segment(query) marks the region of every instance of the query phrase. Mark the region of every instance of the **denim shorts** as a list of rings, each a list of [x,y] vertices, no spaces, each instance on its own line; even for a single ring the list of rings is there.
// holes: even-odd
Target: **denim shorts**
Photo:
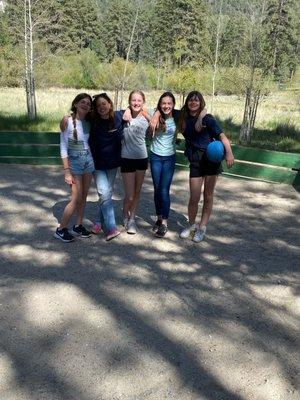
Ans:
[[[69,150],[68,155],[68,156],[70,167],[72,174],[77,175],[93,173],[95,168],[94,169],[94,164],[92,156],[90,150],[82,150],[78,151],[74,150]]]

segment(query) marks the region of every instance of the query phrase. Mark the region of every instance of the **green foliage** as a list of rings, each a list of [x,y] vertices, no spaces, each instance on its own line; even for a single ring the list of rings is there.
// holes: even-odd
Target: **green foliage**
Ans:
[[[190,91],[195,89],[198,85],[197,84],[197,76],[196,71],[190,68],[186,68],[182,67],[181,68],[174,70],[168,77],[166,81],[166,85],[170,90],[174,90],[176,93],[180,93],[183,97],[184,98],[186,94]]]
[[[189,63],[198,62],[204,62],[209,53],[210,36],[208,30],[206,16],[206,10],[205,3],[201,0],[167,0],[163,2],[157,1],[154,8],[154,20],[151,26],[153,34],[153,46],[157,51],[156,60],[166,58],[165,55],[168,54],[171,58],[173,63],[180,67]]]
[[[296,66],[299,61],[299,46],[300,42],[299,35],[300,31],[299,16],[300,9],[299,2],[295,0],[268,0],[267,11],[265,21],[266,37],[265,48],[269,57],[266,63],[266,67],[270,69],[278,81],[282,82],[292,75],[295,70]]]
[[[13,46],[10,44],[0,47],[0,86],[14,87],[22,85],[23,77],[23,71],[20,67],[20,59],[22,59],[23,54],[21,48],[17,46]]]
[[[212,67],[215,53],[217,25],[220,1],[189,0],[80,0],[32,0],[33,31],[36,82],[37,87],[62,86],[94,88],[101,87],[117,89],[121,87],[124,65],[136,12],[139,11],[125,84],[125,88],[138,87],[161,90],[168,88],[183,94],[195,86],[205,93],[211,93]],[[221,94],[240,94],[245,92],[245,79],[251,66],[256,70],[256,81],[260,86],[262,74],[268,82],[270,76],[288,87],[289,81],[294,82],[299,62],[300,3],[295,0],[240,1],[228,0],[223,2],[220,37],[220,49],[216,79],[216,93]],[[22,85],[24,70],[24,0],[8,0],[5,12],[0,17],[0,84],[10,86]],[[267,9],[263,9],[262,4],[267,4]],[[284,8],[279,11],[280,3]]]

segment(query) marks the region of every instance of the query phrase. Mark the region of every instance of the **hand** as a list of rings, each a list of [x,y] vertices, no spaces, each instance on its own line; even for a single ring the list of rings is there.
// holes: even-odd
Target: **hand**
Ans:
[[[127,122],[130,122],[132,120],[132,116],[131,109],[129,108],[127,108],[124,113],[123,116],[123,120]]]
[[[228,153],[225,158],[226,160],[227,167],[230,168],[233,166],[234,162],[234,157],[232,153]]]
[[[60,128],[61,132],[64,132],[65,131],[67,127],[68,121],[69,116],[64,116],[60,122]]]
[[[68,169],[65,173],[65,184],[66,182],[69,186],[73,186],[71,185],[75,184],[75,180],[74,180],[73,176],[69,170]]]
[[[152,136],[156,135],[155,134],[156,129],[157,130],[159,126],[159,122],[160,114],[156,113],[155,113],[149,122],[149,128],[150,128],[152,132]]]
[[[153,139],[155,133],[154,132],[151,126],[150,127],[150,122],[149,125],[146,131],[146,138],[150,140],[152,140],[152,137]]]
[[[200,132],[203,126],[202,123],[203,118],[204,118],[207,113],[207,110],[208,109],[204,108],[199,115],[197,120],[195,124],[195,130],[198,132]]]

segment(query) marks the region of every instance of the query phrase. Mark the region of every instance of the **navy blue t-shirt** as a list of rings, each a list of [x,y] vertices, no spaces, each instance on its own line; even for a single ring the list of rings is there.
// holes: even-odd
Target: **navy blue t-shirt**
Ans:
[[[206,114],[202,121],[203,128],[199,133],[195,129],[195,124],[197,120],[198,116],[188,116],[185,121],[186,126],[183,135],[185,139],[185,155],[188,156],[195,150],[203,150],[205,151],[209,143],[213,141],[213,139],[219,140],[222,130],[215,119],[211,114]]]
[[[93,157],[96,170],[103,170],[117,168],[121,165],[121,142],[123,134],[123,129],[124,123],[123,118],[124,110],[115,111],[114,125],[113,129],[109,127],[109,120],[97,117],[92,121],[89,140],[90,149]]]

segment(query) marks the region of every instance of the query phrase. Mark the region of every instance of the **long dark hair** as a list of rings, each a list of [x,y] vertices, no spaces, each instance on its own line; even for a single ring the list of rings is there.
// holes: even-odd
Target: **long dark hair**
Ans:
[[[160,97],[157,104],[157,109],[160,113],[159,124],[159,130],[165,132],[166,130],[166,116],[163,112],[161,108],[161,105],[162,99],[166,97],[170,97],[172,99],[174,107],[176,102],[175,99],[175,98],[172,92],[166,91],[168,92],[164,92]]]
[[[188,103],[191,99],[195,97],[199,99],[200,103],[200,106],[198,111],[197,112],[196,117],[198,117],[201,112],[205,107],[205,101],[202,94],[198,91],[191,91],[186,98],[184,105],[181,109],[179,119],[179,130],[182,134],[183,133],[185,129],[185,121],[187,116],[190,115],[188,108]]]
[[[77,129],[76,124],[76,103],[77,103],[85,98],[89,98],[92,106],[92,99],[90,95],[86,93],[79,93],[74,99],[71,104],[71,109],[72,113],[71,114],[73,125],[73,137],[76,142],[78,139]]]
[[[115,125],[115,118],[114,120],[115,115],[113,103],[109,96],[105,93],[99,93],[101,94],[94,95],[93,98],[92,107],[93,105],[93,119],[96,120],[101,119],[101,118],[97,111],[97,100],[100,98],[105,99],[110,105],[111,106],[109,112],[108,125],[110,130],[113,129],[114,129]]]

